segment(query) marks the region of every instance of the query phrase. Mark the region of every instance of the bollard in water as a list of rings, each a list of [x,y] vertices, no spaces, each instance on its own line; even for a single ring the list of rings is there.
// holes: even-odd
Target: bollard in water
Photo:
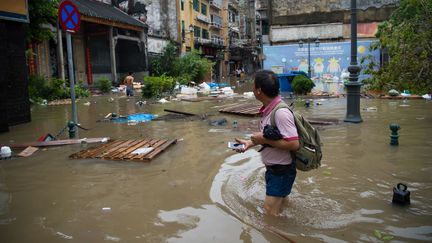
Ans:
[[[390,124],[390,129],[392,132],[390,136],[391,140],[390,141],[390,145],[395,145],[393,146],[399,145],[398,138],[399,138],[398,131],[400,128],[401,127],[397,124]]]
[[[406,185],[402,183],[398,183],[396,187],[393,188],[393,194],[392,203],[402,205],[410,204],[410,191],[407,190],[407,186]]]
[[[76,127],[74,122],[73,121],[69,121],[67,125],[69,130],[68,129],[69,135],[69,137],[70,139],[75,138],[76,134]]]

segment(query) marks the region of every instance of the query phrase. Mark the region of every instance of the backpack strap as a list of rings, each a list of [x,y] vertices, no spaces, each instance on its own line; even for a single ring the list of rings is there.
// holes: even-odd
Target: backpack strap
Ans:
[[[276,111],[282,108],[286,108],[290,110],[293,115],[294,116],[294,114],[292,110],[288,104],[287,104],[283,101],[282,101],[272,110],[270,120],[271,124],[273,127],[277,127],[275,120]],[[292,159],[292,162],[295,163],[296,159],[296,155],[295,151],[289,151],[291,155]],[[294,118],[294,122],[295,122],[295,118]]]
[[[276,104],[276,107],[272,110],[270,120],[271,124],[273,127],[277,127],[275,121],[275,119],[276,111],[282,108],[286,108],[290,110],[292,113],[292,110],[290,108],[285,102],[281,101],[277,106]]]

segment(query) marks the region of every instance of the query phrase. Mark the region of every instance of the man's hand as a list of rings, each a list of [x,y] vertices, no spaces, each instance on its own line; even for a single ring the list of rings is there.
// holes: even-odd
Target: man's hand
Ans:
[[[254,133],[251,137],[251,141],[256,145],[261,144],[265,144],[267,140],[264,137],[262,132],[258,132]]]
[[[236,152],[244,153],[243,152],[256,145],[250,140],[248,140],[237,138],[235,138],[236,142],[240,143],[241,144],[245,145],[244,148],[242,148],[236,149]]]

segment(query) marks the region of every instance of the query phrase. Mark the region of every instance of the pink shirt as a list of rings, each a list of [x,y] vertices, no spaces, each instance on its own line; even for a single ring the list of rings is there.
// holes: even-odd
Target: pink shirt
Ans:
[[[297,140],[299,139],[292,112],[289,109],[283,108],[280,109],[275,112],[275,122],[284,140],[288,141]],[[261,152],[262,160],[265,165],[282,164],[289,164],[293,161],[289,151],[277,148],[267,147]],[[260,129],[262,132],[266,124],[271,124],[271,112],[282,100],[280,96],[278,96],[266,107],[261,107],[260,112],[262,116],[260,123]]]

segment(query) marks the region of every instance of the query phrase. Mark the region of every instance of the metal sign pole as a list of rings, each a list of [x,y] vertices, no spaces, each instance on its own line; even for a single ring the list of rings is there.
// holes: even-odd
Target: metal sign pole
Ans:
[[[71,42],[71,35],[67,30],[66,33],[67,50],[68,62],[69,78],[70,86],[70,90],[72,105],[72,119],[75,124],[78,124],[77,112],[76,107],[75,86],[74,68],[73,65],[72,47]],[[78,129],[76,129],[76,135],[78,135]]]

